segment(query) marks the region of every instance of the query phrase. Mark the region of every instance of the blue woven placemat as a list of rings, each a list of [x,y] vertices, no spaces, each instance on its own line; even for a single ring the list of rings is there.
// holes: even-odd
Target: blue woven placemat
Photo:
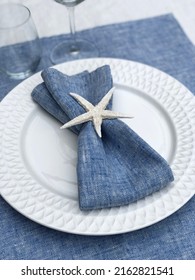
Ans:
[[[189,202],[178,211],[164,220],[144,229],[124,234],[109,236],[103,236],[99,237],[74,235],[56,231],[40,225],[26,218],[17,212],[12,208],[0,197],[0,215],[1,219],[0,234],[0,259],[75,259],[79,260],[86,259],[176,259],[195,259],[195,198],[193,197]],[[186,36],[173,16],[169,14],[153,18],[123,23],[104,26],[80,32],[79,35],[88,39],[88,40],[95,41],[102,57],[113,57],[133,60],[148,64],[160,69],[173,76],[195,93],[195,48]],[[41,39],[43,54],[38,70],[45,68],[51,65],[49,58],[49,54],[56,44],[66,38],[66,36],[57,36]],[[0,100],[19,82],[10,79],[5,75],[1,74],[0,93]]]

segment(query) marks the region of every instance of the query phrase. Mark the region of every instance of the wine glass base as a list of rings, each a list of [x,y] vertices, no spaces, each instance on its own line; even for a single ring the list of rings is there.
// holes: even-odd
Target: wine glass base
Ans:
[[[56,46],[52,52],[50,58],[53,64],[58,64],[67,61],[85,58],[96,57],[98,57],[98,51],[96,47],[91,43],[86,40],[77,39],[76,42],[73,41],[69,39],[65,39],[67,40]]]

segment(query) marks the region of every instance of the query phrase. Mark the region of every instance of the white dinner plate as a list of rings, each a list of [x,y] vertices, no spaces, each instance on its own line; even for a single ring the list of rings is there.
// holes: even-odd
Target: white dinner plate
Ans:
[[[66,232],[89,235],[105,235],[122,233],[136,230],[153,224],[172,214],[187,202],[195,194],[195,99],[186,87],[168,75],[156,69],[136,62],[107,58],[97,58],[69,62],[54,67],[65,73],[74,74],[86,70],[91,71],[102,65],[108,64],[111,68],[115,89],[113,104],[113,110],[133,115],[133,119],[125,121],[133,129],[168,161],[173,171],[175,179],[173,183],[155,193],[127,206],[91,211],[80,211],[78,203],[78,193],[76,176],[77,146],[77,137],[68,130],[60,130],[61,124],[39,107],[31,98],[31,93],[34,87],[43,81],[39,73],[24,81],[9,93],[2,101],[0,107],[0,188],[2,197],[15,209],[33,221],[54,229]]]

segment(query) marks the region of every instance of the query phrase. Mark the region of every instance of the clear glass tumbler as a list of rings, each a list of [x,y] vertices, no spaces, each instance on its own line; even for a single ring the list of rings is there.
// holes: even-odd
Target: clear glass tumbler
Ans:
[[[41,50],[40,43],[37,32],[36,28],[32,19],[30,10],[26,7],[20,4],[10,3],[0,5],[0,70],[8,74],[11,78],[16,79],[23,79],[28,77],[34,73],[40,61],[41,55]]]

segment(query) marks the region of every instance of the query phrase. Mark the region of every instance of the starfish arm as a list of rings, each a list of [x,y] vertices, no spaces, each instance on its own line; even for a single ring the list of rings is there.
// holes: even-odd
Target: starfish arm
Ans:
[[[114,92],[115,88],[116,87],[112,87],[109,91],[102,99],[96,106],[96,107],[101,109],[104,110],[108,104]]]
[[[80,124],[81,124],[90,120],[92,120],[92,116],[91,112],[86,112],[88,113],[85,113],[81,115],[78,116],[65,124],[61,127],[59,128],[61,129],[68,128],[72,126],[74,126]]]
[[[93,120],[93,124],[96,132],[100,138],[102,137],[101,132],[102,118],[100,117],[94,117]]]
[[[124,118],[132,118],[134,117],[125,114],[112,111],[108,110],[104,110],[103,112],[102,110],[102,118],[104,119],[108,118],[107,119]]]
[[[92,110],[94,107],[90,102],[81,96],[75,93],[70,93],[71,96],[78,101],[78,102],[82,107],[88,111]]]

